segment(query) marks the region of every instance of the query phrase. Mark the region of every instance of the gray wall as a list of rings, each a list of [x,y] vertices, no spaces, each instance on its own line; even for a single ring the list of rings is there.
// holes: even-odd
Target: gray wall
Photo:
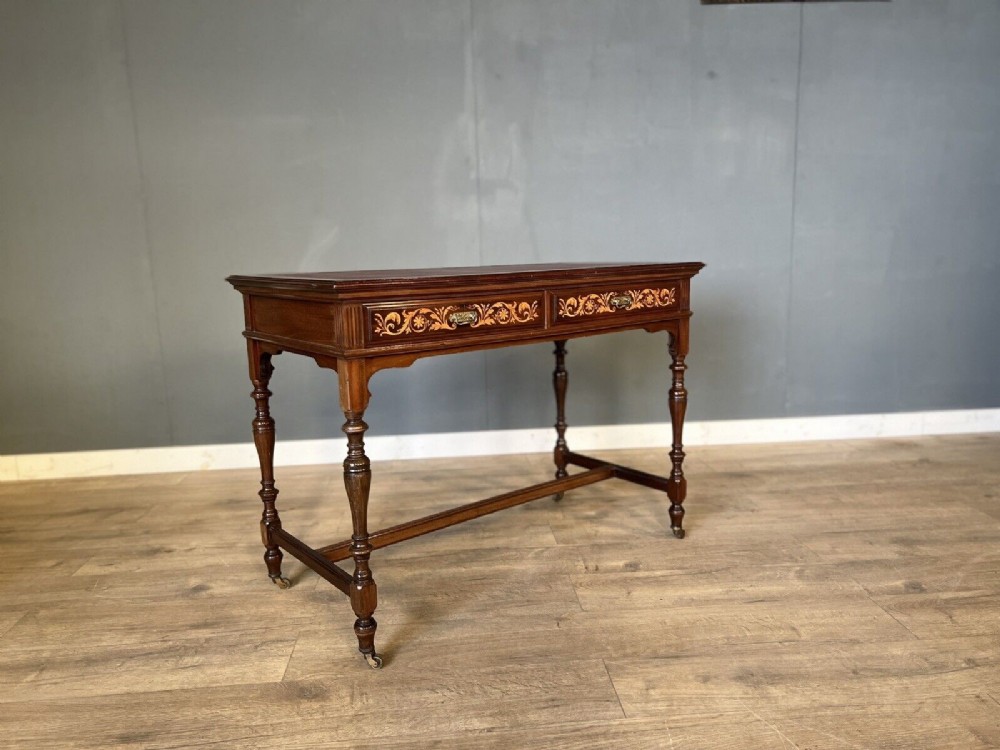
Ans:
[[[549,261],[702,260],[710,264],[695,281],[690,419],[720,419],[1000,406],[1000,1],[974,0],[702,6],[695,0],[354,0],[0,0],[0,319],[5,355],[0,370],[0,453],[244,441],[251,416],[239,297],[222,280],[230,273]],[[368,420],[377,434],[550,425],[550,345],[427,360],[375,376]],[[666,420],[666,339],[639,333],[571,343],[570,418],[578,424]],[[299,357],[277,359],[275,410],[282,438],[337,435],[341,421],[332,374]]]

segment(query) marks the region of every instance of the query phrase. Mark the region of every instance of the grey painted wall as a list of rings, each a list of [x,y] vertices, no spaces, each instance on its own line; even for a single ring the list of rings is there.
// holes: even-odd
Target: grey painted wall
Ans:
[[[222,281],[228,273],[584,260],[704,260],[710,265],[695,281],[690,419],[713,419],[1000,406],[1000,15],[1000,0],[942,0],[714,7],[691,0],[381,0],[377,2],[316,0],[0,0],[0,322],[6,355],[0,369],[0,453],[247,441],[251,414],[238,296]],[[378,373],[367,420],[377,434],[520,427],[551,424],[549,345],[420,361],[408,370]],[[666,420],[665,338],[624,334],[571,343],[570,418],[578,424]],[[280,437],[299,438],[339,434],[336,387],[330,373],[301,358],[281,357],[273,385]]]

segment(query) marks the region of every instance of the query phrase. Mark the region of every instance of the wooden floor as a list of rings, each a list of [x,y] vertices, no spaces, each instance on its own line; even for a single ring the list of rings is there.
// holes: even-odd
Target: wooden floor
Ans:
[[[12,748],[740,748],[1000,748],[1000,435],[690,449],[687,540],[672,539],[663,495],[617,480],[575,490],[558,504],[546,499],[374,553],[373,568],[379,588],[377,644],[387,665],[372,672],[357,653],[349,604],[341,594],[288,556],[285,569],[296,585],[284,592],[269,583],[261,557],[255,472],[236,471],[0,484],[0,746]],[[374,464],[372,529],[548,477],[552,471],[545,455]],[[317,546],[350,536],[339,466],[278,471],[284,527]],[[617,461],[657,472],[669,464],[664,451],[611,453]]]

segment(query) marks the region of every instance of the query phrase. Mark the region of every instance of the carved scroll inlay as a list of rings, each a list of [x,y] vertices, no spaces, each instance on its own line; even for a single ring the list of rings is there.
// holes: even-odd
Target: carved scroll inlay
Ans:
[[[424,307],[374,314],[374,333],[380,336],[398,336],[408,334],[420,334],[430,332],[455,330],[461,326],[466,326],[473,329],[488,326],[503,326],[527,323],[538,318],[538,301],[501,302],[481,303],[462,306],[451,305],[438,307]],[[464,317],[455,313],[475,312],[477,317],[473,320],[471,315]]]
[[[669,307],[676,303],[676,287],[655,289],[629,290],[622,292],[595,293],[568,297],[558,299],[558,316],[562,318],[571,318],[624,311]]]

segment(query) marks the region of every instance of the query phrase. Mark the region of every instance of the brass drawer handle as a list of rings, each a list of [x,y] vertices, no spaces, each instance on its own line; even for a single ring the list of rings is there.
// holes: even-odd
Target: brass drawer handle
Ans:
[[[622,309],[630,307],[633,302],[632,296],[628,294],[618,294],[610,297],[609,302],[610,306],[616,309]]]
[[[472,325],[478,322],[479,316],[478,312],[474,310],[466,310],[453,312],[448,315],[448,322],[454,326]]]

